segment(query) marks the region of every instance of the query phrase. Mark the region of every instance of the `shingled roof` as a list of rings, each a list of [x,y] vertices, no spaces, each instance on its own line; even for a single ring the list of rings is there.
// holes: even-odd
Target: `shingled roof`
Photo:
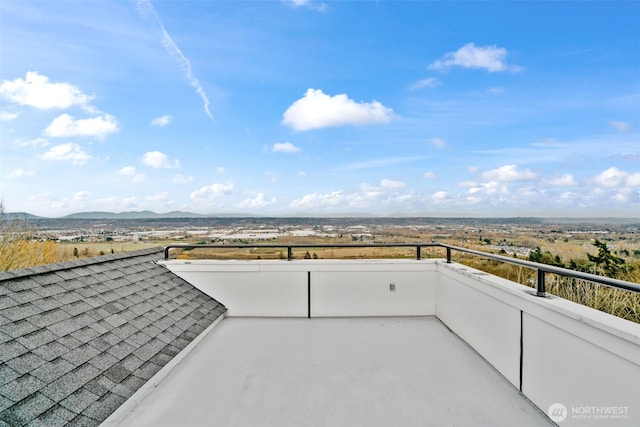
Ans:
[[[25,426],[98,425],[225,311],[225,307],[154,261],[160,259],[161,247],[0,273],[0,425]]]

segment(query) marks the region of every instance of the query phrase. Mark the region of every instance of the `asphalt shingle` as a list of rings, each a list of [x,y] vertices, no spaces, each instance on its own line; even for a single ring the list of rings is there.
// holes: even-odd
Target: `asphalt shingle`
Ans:
[[[61,357],[52,360],[36,369],[31,372],[31,374],[42,381],[47,384],[59,378],[72,370],[75,367],[71,363]]]
[[[31,394],[36,392],[45,384],[35,377],[28,374],[22,376],[11,382],[4,384],[0,390],[0,394],[9,399],[17,403]]]
[[[75,417],[75,413],[72,412],[58,405],[51,408],[39,416],[34,420],[27,424],[27,427],[61,427],[66,426],[69,421]]]
[[[30,421],[34,419],[55,405],[53,401],[42,394],[38,392],[31,395],[19,403],[13,405],[0,413],[0,419],[6,422],[11,426],[20,426],[25,425]]]
[[[0,426],[97,426],[226,310],[223,306],[165,268],[155,263],[162,253],[162,248],[136,251],[0,273]]]

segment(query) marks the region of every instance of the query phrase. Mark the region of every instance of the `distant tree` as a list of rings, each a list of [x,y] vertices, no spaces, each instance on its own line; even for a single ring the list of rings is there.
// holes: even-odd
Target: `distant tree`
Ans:
[[[311,253],[310,255],[309,251],[307,251],[304,256],[304,259],[311,259]]]
[[[313,255],[313,259],[318,259],[318,257],[317,253],[314,252]]]
[[[541,250],[540,247],[536,247],[535,250],[530,253],[529,257],[529,261],[542,263],[542,257],[543,255]]]
[[[555,255],[555,256],[548,251],[541,251],[540,247],[536,247],[536,249],[530,253],[529,257],[529,261],[551,265],[561,267],[565,267],[559,255]]]
[[[598,254],[596,255],[587,254],[588,259],[596,265],[596,268],[600,268],[602,272],[609,276],[615,276],[620,270],[625,261],[617,256],[608,248],[607,244],[596,239],[593,244],[598,250]]]
[[[79,252],[77,248],[78,247],[74,247],[73,254],[73,256],[77,258],[78,256],[79,258]]]

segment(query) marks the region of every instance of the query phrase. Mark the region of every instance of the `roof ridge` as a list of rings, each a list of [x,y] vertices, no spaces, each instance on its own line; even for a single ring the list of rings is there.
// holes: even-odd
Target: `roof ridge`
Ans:
[[[124,252],[102,255],[93,257],[36,266],[32,267],[0,272],[0,282],[10,280],[44,274],[92,265],[115,261],[118,260],[131,258],[163,252],[164,248],[160,246],[157,247],[147,248]]]

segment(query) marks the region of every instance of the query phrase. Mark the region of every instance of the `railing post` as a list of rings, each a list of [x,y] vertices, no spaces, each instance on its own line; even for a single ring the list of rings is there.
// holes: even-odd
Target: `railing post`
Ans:
[[[547,296],[546,295],[545,282],[545,273],[542,269],[537,269],[537,287],[536,296],[543,297]]]
[[[287,260],[290,261],[293,259],[292,251],[292,247],[291,246],[287,246]]]
[[[451,263],[451,250],[448,246],[446,249],[446,257],[447,263]]]
[[[420,245],[417,245],[416,248],[416,259],[419,260],[421,259],[421,249]]]

